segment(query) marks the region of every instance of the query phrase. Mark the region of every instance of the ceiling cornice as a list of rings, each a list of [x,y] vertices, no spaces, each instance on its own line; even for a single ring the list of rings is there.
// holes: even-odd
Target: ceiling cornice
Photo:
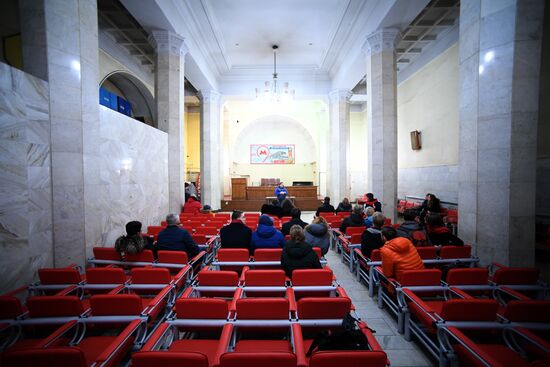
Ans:
[[[272,74],[273,70],[271,65],[234,65],[230,71],[220,76],[220,80],[225,82],[230,81],[246,80],[251,81],[267,81],[272,79]],[[329,74],[315,65],[301,64],[303,65],[278,65],[279,81],[283,82],[287,81],[308,80],[329,80]]]

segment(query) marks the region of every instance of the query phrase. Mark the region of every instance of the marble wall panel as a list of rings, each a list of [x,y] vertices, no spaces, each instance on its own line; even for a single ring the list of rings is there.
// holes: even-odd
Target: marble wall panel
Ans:
[[[53,265],[52,219],[50,152],[49,137],[50,133],[48,83],[0,62],[0,246],[2,253],[0,260],[0,293],[32,282],[38,268]]]
[[[113,246],[116,238],[125,233],[125,225],[128,221],[137,220],[142,222],[144,232],[147,225],[157,225],[168,214],[168,137],[166,133],[104,107],[100,105],[100,182],[94,190],[95,204],[103,216],[89,219],[95,221],[92,228],[99,228],[98,243],[107,246]]]
[[[400,168],[398,171],[398,197],[403,199],[406,195],[419,196],[423,197],[427,193],[433,193],[443,201],[457,203],[458,199],[458,165],[450,165],[448,166],[439,166],[408,168]]]

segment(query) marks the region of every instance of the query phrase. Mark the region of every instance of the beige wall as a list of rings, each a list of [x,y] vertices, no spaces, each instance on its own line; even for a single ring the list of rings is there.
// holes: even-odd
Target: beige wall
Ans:
[[[458,93],[459,74],[458,69],[458,44],[454,44],[408,79],[399,85],[397,94],[398,106],[398,162],[399,168],[406,168],[449,165],[458,165],[459,120],[458,111],[459,98]],[[410,132],[416,130],[421,131],[422,149],[418,151],[411,150]]]
[[[184,119],[185,123],[184,130],[184,138],[185,136],[184,148],[185,166],[186,180],[194,181],[196,176],[192,173],[200,172],[200,112],[187,112],[186,110]],[[189,176],[190,172],[192,176]]]

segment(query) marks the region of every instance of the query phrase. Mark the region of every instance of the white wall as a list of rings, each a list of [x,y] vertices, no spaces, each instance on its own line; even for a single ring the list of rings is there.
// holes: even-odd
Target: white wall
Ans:
[[[145,232],[147,225],[158,225],[168,211],[168,138],[166,133],[100,105],[100,131],[101,139],[100,152],[101,156],[100,169],[101,186],[96,194],[95,204],[104,215],[97,219],[102,232],[97,234],[99,243],[108,246],[112,246],[117,237],[125,233],[125,225],[128,221],[137,220],[143,223]]]
[[[367,110],[360,112],[350,112],[350,149],[349,164],[351,193],[349,197],[355,198],[366,193],[367,189],[367,164],[368,160],[367,131]]]
[[[53,266],[52,207],[50,152],[50,132],[48,83],[0,62],[0,237],[0,244],[2,251],[0,258],[0,294],[32,282],[38,268]]]

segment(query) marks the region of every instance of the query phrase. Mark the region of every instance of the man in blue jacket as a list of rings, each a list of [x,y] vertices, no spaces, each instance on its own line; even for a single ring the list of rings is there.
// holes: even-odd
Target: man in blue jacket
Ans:
[[[283,182],[280,182],[278,188],[277,186],[274,193],[278,200],[279,204],[280,207],[281,205],[281,204],[284,200],[288,194],[288,192],[286,188],[284,186]]]
[[[258,225],[256,231],[252,233],[251,243],[252,251],[258,248],[283,248],[285,244],[284,236],[281,232],[274,228],[272,219],[266,215],[261,215],[259,219]]]
[[[199,247],[194,242],[188,231],[178,226],[179,222],[179,217],[175,214],[169,214],[166,218],[167,224],[166,228],[158,234],[158,239],[155,247],[157,251],[160,250],[183,251],[187,253],[189,260],[196,256],[200,251]]]

